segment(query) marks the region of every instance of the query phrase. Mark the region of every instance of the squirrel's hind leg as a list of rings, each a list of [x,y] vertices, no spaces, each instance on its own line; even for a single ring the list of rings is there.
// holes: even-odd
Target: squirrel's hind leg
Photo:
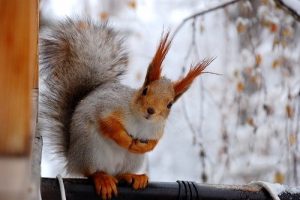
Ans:
[[[148,176],[145,174],[139,174],[123,173],[125,174],[120,174],[115,177],[120,181],[124,180],[126,182],[129,184],[132,184],[132,186],[135,190],[140,189],[144,189],[148,184]]]
[[[102,197],[102,199],[106,200],[107,199],[111,199],[112,197],[112,195],[117,196],[117,186],[118,180],[114,177],[102,171],[98,172],[96,172],[89,176],[93,181],[95,186],[95,189],[98,195]]]

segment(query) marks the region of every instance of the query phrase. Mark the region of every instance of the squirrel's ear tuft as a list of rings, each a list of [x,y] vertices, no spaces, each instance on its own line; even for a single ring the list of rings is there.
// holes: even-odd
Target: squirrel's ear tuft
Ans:
[[[161,75],[162,65],[162,63],[165,58],[166,54],[167,54],[170,47],[171,41],[171,39],[169,39],[170,32],[165,33],[167,34],[162,34],[162,37],[160,41],[159,45],[153,58],[148,68],[147,73],[145,80],[144,85],[145,86],[154,81],[159,79]]]
[[[204,59],[204,60],[196,65],[191,67],[190,70],[186,76],[179,80],[174,83],[173,85],[175,93],[175,101],[186,91],[187,91],[196,77],[200,75],[203,71],[214,59]]]

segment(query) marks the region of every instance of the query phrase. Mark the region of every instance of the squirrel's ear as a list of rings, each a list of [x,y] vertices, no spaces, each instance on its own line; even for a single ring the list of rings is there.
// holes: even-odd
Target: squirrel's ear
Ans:
[[[200,75],[203,71],[214,59],[206,59],[196,65],[191,67],[190,70],[186,76],[179,80],[174,83],[173,85],[175,93],[175,96],[174,101],[176,101],[184,92],[188,90],[195,78]]]
[[[161,34],[163,35],[160,41],[159,45],[153,58],[148,68],[147,73],[145,80],[144,85],[145,86],[154,81],[160,79],[162,67],[162,63],[170,47],[171,41],[169,38],[170,33],[168,32],[164,35],[165,34]]]

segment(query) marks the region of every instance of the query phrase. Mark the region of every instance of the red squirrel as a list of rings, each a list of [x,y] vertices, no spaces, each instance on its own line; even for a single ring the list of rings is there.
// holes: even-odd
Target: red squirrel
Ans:
[[[63,156],[66,161],[66,169],[69,174],[83,175],[92,179],[94,183],[96,192],[104,199],[110,199],[113,195],[117,195],[117,183],[122,180],[132,184],[134,189],[146,188],[148,181],[147,174],[135,174],[144,162],[146,153],[154,149],[163,134],[165,123],[172,106],[190,86],[195,78],[200,75],[207,66],[211,63],[212,59],[206,59],[191,67],[190,71],[182,78],[177,81],[172,81],[161,75],[163,61],[170,48],[171,41],[169,32],[163,35],[153,58],[149,65],[143,85],[139,89],[134,89],[120,83],[119,78],[127,71],[128,55],[122,35],[106,24],[100,24],[87,20],[82,21],[67,19],[62,22],[47,29],[40,35],[40,68],[41,80],[46,89],[40,92],[40,127],[46,129],[45,136],[49,138],[57,154]]]

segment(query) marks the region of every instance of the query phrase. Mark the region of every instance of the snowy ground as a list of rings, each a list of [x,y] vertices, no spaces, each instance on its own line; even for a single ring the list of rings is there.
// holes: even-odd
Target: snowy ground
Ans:
[[[243,77],[234,73],[255,64],[256,60],[248,49],[240,49],[236,24],[228,21],[223,11],[217,11],[197,20],[196,26],[198,31],[196,37],[197,54],[191,53],[189,59],[185,59],[192,40],[192,30],[190,22],[180,30],[165,61],[163,73],[174,81],[181,75],[183,65],[188,68],[190,64],[206,57],[216,57],[215,61],[206,70],[222,74],[221,76],[209,74],[205,74],[195,83],[190,91],[173,107],[163,138],[155,150],[150,154],[147,168],[151,181],[165,181],[188,180],[203,182],[203,176],[207,176],[207,183],[229,183],[240,184],[256,180],[284,182],[290,184],[295,184],[294,178],[292,156],[294,152],[299,157],[299,151],[295,148],[300,144],[298,137],[291,142],[293,136],[299,133],[298,125],[300,108],[297,103],[300,99],[295,98],[300,89],[300,47],[299,42],[290,49],[272,48],[273,37],[264,32],[260,33],[266,35],[263,42],[256,46],[255,52],[263,57],[260,64],[267,92],[262,92],[251,94],[239,94],[236,85]],[[123,1],[111,11],[110,23],[128,35],[128,44],[131,54],[128,73],[123,82],[133,87],[140,86],[163,30],[174,30],[184,17],[224,1],[170,0],[161,1],[157,0],[138,0],[136,5],[129,4],[136,1]],[[51,18],[56,19],[64,16],[85,15],[87,11],[92,17],[96,18],[108,8],[109,3],[105,2],[103,7],[96,1],[89,1],[90,5],[81,8],[77,5],[78,1],[67,1],[51,0],[53,6],[44,6],[45,13],[52,12]],[[293,69],[293,74],[287,78],[284,70],[271,68],[272,63],[278,56],[288,54],[290,59],[298,63]],[[43,158],[42,169],[42,176],[55,176],[57,172],[55,162],[45,153]],[[244,105],[253,115],[253,120],[241,125],[238,116],[239,110]],[[285,114],[287,102],[294,106],[294,118],[286,120]],[[263,108],[264,104],[271,105],[273,112],[272,116],[267,116]],[[187,110],[190,126],[187,122],[183,107]],[[191,125],[197,131],[195,136],[191,130]],[[289,100],[288,93],[295,97]],[[199,34],[199,28],[204,30]],[[235,9],[235,5],[228,10]],[[296,171],[300,165],[296,164]]]

